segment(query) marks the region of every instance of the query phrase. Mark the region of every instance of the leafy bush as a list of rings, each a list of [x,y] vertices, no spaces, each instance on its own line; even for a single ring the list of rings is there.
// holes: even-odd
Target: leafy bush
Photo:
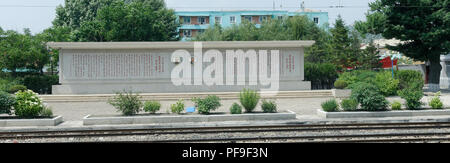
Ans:
[[[420,100],[422,99],[423,95],[423,94],[422,90],[420,90],[412,88],[408,88],[403,90],[398,91],[399,96],[404,99],[406,100],[406,104],[405,104],[407,108],[411,110],[418,109],[421,107],[422,103]]]
[[[148,101],[144,103],[144,111],[149,112],[154,114],[155,113],[160,110],[161,105],[160,102],[156,101]]]
[[[248,89],[242,89],[244,90],[240,92],[240,102],[242,106],[243,106],[247,113],[248,112],[252,112],[258,103],[258,102],[260,98],[259,94],[256,91]]]
[[[23,84],[29,89],[41,94],[50,94],[53,92],[51,91],[52,85],[56,85],[59,83],[59,79],[58,75],[32,75],[30,76],[26,76],[23,80]]]
[[[354,111],[356,110],[358,106],[358,102],[354,99],[343,99],[341,102],[341,106],[344,111]]]
[[[138,94],[134,95],[133,95],[132,91],[124,91],[122,92],[116,92],[116,94],[112,99],[108,99],[108,103],[115,107],[118,111],[122,112],[123,115],[128,116],[136,114],[139,112],[143,104],[142,103],[140,100],[140,96]]]
[[[391,109],[394,110],[401,110],[401,103],[397,101],[394,101],[391,105]]]
[[[434,109],[441,109],[443,108],[443,104],[439,97],[440,96],[440,92],[437,92],[434,97],[433,97],[429,103],[430,106]]]
[[[52,117],[53,115],[53,113],[51,109],[46,107],[44,107],[39,114],[41,117]]]
[[[27,90],[27,87],[23,85],[15,85],[11,86],[8,90],[8,93],[12,93],[12,94],[20,90],[23,91]]]
[[[321,63],[323,64],[317,63],[305,63],[305,80],[307,81],[311,81],[312,89],[328,89],[332,88],[333,84],[338,76],[337,74],[337,70],[335,65],[328,63]]]
[[[400,70],[395,73],[396,78],[399,79],[399,89],[403,89],[415,87],[419,89],[422,89],[424,85],[424,82],[423,77],[421,72],[413,70]]]
[[[184,109],[184,101],[181,99],[177,101],[176,104],[172,104],[171,106],[171,110],[173,114],[174,113],[180,114]]]
[[[230,108],[231,115],[232,114],[241,114],[242,112],[242,108],[239,104],[235,103],[234,102]]]
[[[374,81],[375,85],[379,88],[380,92],[385,96],[395,95],[398,89],[399,83],[399,79],[395,79],[392,77],[392,73],[388,71],[384,71],[377,74]]]
[[[22,78],[18,77],[14,78],[10,77],[4,77],[6,78],[1,78],[0,81],[0,91],[9,92],[10,88],[15,85],[21,85],[23,83]],[[13,93],[15,93],[14,91]]]
[[[214,95],[208,95],[207,97],[203,99],[199,98],[193,98],[192,100],[196,105],[198,108],[198,112],[202,114],[209,114],[211,110],[212,111],[215,110],[221,106],[220,99],[220,98]]]
[[[0,114],[11,114],[12,107],[13,107],[16,101],[14,97],[8,93],[1,91],[0,92]]]
[[[37,93],[36,93],[31,90],[27,90],[25,91],[20,91],[16,92],[16,102],[14,106],[14,114],[22,118],[34,118],[39,116],[41,112],[45,107],[43,106],[42,101],[37,95]]]
[[[382,95],[377,87],[371,84],[367,83],[357,83],[352,91],[351,96],[351,98],[357,100],[359,104],[360,102],[361,108],[362,110],[373,111],[378,111],[385,110],[388,104],[388,103],[384,96]]]
[[[347,87],[348,86],[347,82],[346,82],[343,80],[336,80],[334,84],[334,87],[338,89],[343,89]]]
[[[373,83],[375,78],[376,78],[377,72],[372,71],[368,70],[352,70],[354,71],[345,72],[339,75],[339,76],[338,80],[342,80],[346,82],[348,84],[348,88],[355,87],[351,85],[361,82],[369,83]]]
[[[336,100],[334,99],[330,99],[332,100],[328,100],[322,103],[321,106],[324,111],[329,112],[334,112],[338,111],[339,107],[339,106]]]
[[[275,101],[269,101],[263,100],[261,106],[261,107],[263,111],[263,112],[268,113],[273,113],[277,112],[277,107]]]

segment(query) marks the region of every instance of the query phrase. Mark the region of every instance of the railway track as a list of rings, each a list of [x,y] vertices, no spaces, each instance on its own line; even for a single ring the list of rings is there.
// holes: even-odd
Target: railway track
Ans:
[[[181,128],[162,128],[140,129],[102,130],[82,130],[60,131],[44,131],[22,132],[0,132],[0,141],[13,140],[31,140],[37,142],[51,139],[56,142],[86,142],[92,142],[88,140],[99,140],[95,138],[101,138],[106,140],[93,142],[108,142],[129,143],[127,142],[148,143],[187,142],[322,142],[337,143],[342,142],[346,143],[373,142],[450,142],[450,122],[425,122],[421,123],[392,123],[378,124],[374,123],[370,124],[329,124],[307,125],[299,124],[268,126],[246,126],[224,127]],[[130,140],[122,139],[131,136],[138,136],[147,138],[142,140]],[[111,140],[114,138],[123,138],[119,140]],[[63,140],[70,138],[70,141]],[[437,130],[432,132],[428,130]]]

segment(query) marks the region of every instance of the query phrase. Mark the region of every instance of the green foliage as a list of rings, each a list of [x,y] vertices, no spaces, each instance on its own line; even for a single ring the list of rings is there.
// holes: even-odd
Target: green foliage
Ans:
[[[328,100],[322,103],[321,104],[322,109],[326,112],[335,112],[339,110],[339,106],[336,100],[335,99],[331,99],[329,100]]]
[[[196,105],[198,108],[198,112],[202,114],[209,114],[211,110],[212,111],[215,110],[221,106],[220,99],[220,98],[214,95],[208,95],[207,97],[203,99],[199,98],[193,98],[192,100]]]
[[[3,77],[5,78],[0,78],[0,91],[9,92],[10,88],[15,85],[21,85],[22,83],[23,82],[19,78]]]
[[[406,102],[405,106],[409,109],[411,110],[420,109],[422,104],[421,100],[423,96],[423,94],[422,90],[420,90],[412,88],[409,88],[405,89],[398,91],[399,96],[404,99],[406,100]]]
[[[100,42],[107,41],[173,41],[178,40],[178,33],[177,29],[179,25],[176,21],[177,18],[175,14],[174,10],[166,8],[163,0],[150,0],[144,1],[136,0],[125,2],[122,0],[112,0],[106,5],[96,8],[96,14],[88,15],[90,18],[79,22],[79,28],[75,29],[73,34],[76,40],[83,41],[96,41]]]
[[[277,112],[277,106],[275,102],[276,101],[270,101],[262,100],[262,102],[261,107],[264,113],[273,113]]]
[[[16,102],[14,106],[14,114],[22,118],[33,118],[38,117],[43,109],[45,108],[43,104],[42,105],[42,100],[38,97],[36,93],[31,90],[27,90],[25,91],[20,91],[16,92]]]
[[[380,92],[378,88],[375,85],[367,83],[357,83],[352,91],[351,98],[357,100],[359,104],[360,102],[361,108],[362,110],[371,111],[378,111],[385,110],[388,104],[388,102],[385,98]]]
[[[358,55],[357,60],[359,64],[358,67],[360,69],[371,70],[375,68],[381,68],[382,64],[380,62],[379,56],[379,52],[377,48],[373,43],[372,41],[366,48],[367,49],[362,50],[360,54]]]
[[[354,111],[356,110],[358,106],[358,102],[354,99],[343,99],[341,102],[341,106],[344,111]]]
[[[11,93],[12,94],[20,90],[23,91],[27,90],[27,87],[23,85],[14,85],[12,86],[8,89],[8,93]]]
[[[246,112],[252,112],[258,103],[260,96],[257,92],[253,90],[247,89],[244,88],[240,93],[240,102],[241,104],[244,108]]]
[[[125,90],[121,92],[116,92],[116,94],[112,99],[108,99],[108,103],[115,107],[118,111],[120,111],[123,115],[128,116],[136,114],[139,112],[143,104],[142,103],[140,100],[140,96],[137,94],[133,94],[132,91],[125,91]]]
[[[45,107],[44,107],[39,114],[41,117],[52,117],[53,116],[53,112],[52,109]]]
[[[401,103],[397,101],[394,101],[391,105],[391,109],[394,110],[401,110]]]
[[[348,85],[346,81],[342,80],[336,80],[334,84],[334,87],[338,89],[343,89],[347,87]]]
[[[242,108],[239,104],[235,103],[234,102],[230,108],[231,115],[232,114],[241,114],[242,112]]]
[[[332,64],[328,63],[321,63],[323,64],[317,63],[305,63],[305,80],[307,81],[311,81],[312,87],[314,89],[328,89],[332,88],[332,85],[335,81],[338,75],[337,74],[336,66]]]
[[[423,77],[421,72],[413,70],[400,70],[395,72],[395,76],[399,79],[399,85],[400,89],[404,89],[408,88],[417,87],[414,89],[418,89],[422,90],[424,83]]]
[[[148,101],[144,103],[144,108],[143,108],[145,112],[149,112],[153,114],[160,110],[161,105],[160,102],[156,101]]]
[[[14,97],[7,93],[2,91],[0,91],[0,114],[11,114],[12,108],[14,105],[16,101]]]
[[[359,82],[370,83],[374,83],[375,77],[376,79],[377,72],[372,71],[368,70],[354,70],[352,71],[345,72],[341,74],[340,73],[338,80],[342,80],[346,82],[348,85],[347,89],[348,88],[352,89],[354,87],[353,85]]]
[[[384,38],[389,39],[395,38],[403,42],[395,46],[387,46],[391,50],[397,51],[413,59],[430,62],[429,84],[439,84],[441,67],[440,62],[440,55],[448,54],[450,51],[450,42],[448,38],[450,38],[450,19],[449,15],[450,11],[448,0],[423,0],[409,1],[387,0],[378,0],[369,4],[371,8],[367,15],[367,23],[362,22],[358,23],[358,28],[362,31],[377,34],[381,33]],[[419,6],[417,7],[402,7],[404,6]]]
[[[43,75],[43,68],[50,60],[50,55],[46,49],[44,42],[38,37],[31,35],[29,29],[25,29],[24,34],[14,31],[10,30],[4,33],[6,37],[2,37],[0,40],[0,58],[0,69],[6,68],[8,70],[12,72],[13,77],[17,77],[17,70],[25,70],[39,72]]]
[[[52,85],[56,85],[59,83],[59,79],[58,75],[33,75],[29,76],[25,76],[23,81],[24,85],[29,89],[39,93],[42,94],[51,94],[52,92],[51,87],[52,89]]]
[[[434,97],[433,97],[429,103],[430,106],[434,109],[441,109],[443,108],[443,104],[439,97],[440,96],[440,92],[437,92]]]
[[[174,113],[180,114],[184,109],[184,101],[181,99],[177,101],[176,104],[172,104],[171,107],[171,112]]]
[[[399,79],[394,79],[392,76],[392,72],[386,71],[384,71],[377,74],[374,81],[375,85],[379,88],[381,93],[385,96],[395,95],[398,89],[399,85]]]

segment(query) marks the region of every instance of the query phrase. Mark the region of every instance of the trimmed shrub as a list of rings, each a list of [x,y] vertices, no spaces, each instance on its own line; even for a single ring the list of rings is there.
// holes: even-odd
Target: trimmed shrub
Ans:
[[[260,98],[259,94],[256,91],[248,89],[242,89],[244,90],[240,92],[240,102],[241,104],[244,108],[246,112],[252,112],[258,103],[258,102]]]
[[[391,109],[394,110],[401,110],[401,103],[397,101],[394,101],[391,105]]]
[[[199,98],[193,98],[192,100],[196,105],[198,109],[198,112],[202,114],[209,114],[211,110],[212,111],[215,110],[221,106],[220,99],[220,98],[214,95],[208,95],[207,97],[203,99]]]
[[[335,81],[334,86],[336,89],[343,89],[347,87],[348,86],[347,82],[343,81],[345,80],[339,80],[339,79]]]
[[[14,114],[22,118],[32,118],[39,117],[39,116],[41,112],[45,107],[43,106],[42,101],[37,95],[37,93],[36,93],[31,90],[28,90],[24,91],[20,91],[16,92],[16,102],[14,106]]]
[[[8,90],[8,93],[11,93],[12,94],[18,91],[23,91],[27,90],[27,87],[23,85],[15,85],[11,86]]]
[[[357,83],[352,91],[351,98],[357,100],[359,104],[360,102],[361,108],[362,110],[371,111],[377,111],[386,110],[388,103],[388,102],[385,98],[380,92],[378,88],[374,85],[367,83]]]
[[[139,112],[143,104],[142,103],[140,100],[140,96],[137,94],[133,95],[132,91],[124,91],[122,92],[116,92],[116,94],[112,99],[108,99],[108,103],[115,107],[116,109],[122,113],[122,115],[128,116],[136,114]]]
[[[262,109],[264,113],[273,113],[277,112],[277,107],[275,101],[269,101],[263,100],[261,106]]]
[[[341,106],[344,111],[354,111],[356,110],[358,106],[358,102],[354,99],[343,99],[341,102]]]
[[[440,96],[440,92],[437,92],[434,97],[433,97],[429,103],[429,104],[432,108],[433,109],[441,109],[443,108],[443,104],[439,97]]]
[[[338,111],[339,107],[338,103],[337,103],[336,99],[332,99],[328,100],[322,103],[321,104],[322,109],[326,112],[334,112]]]
[[[179,100],[174,104],[171,105],[171,112],[174,113],[180,114],[184,109],[184,101],[181,99]]]
[[[143,109],[145,112],[149,112],[153,114],[160,110],[161,105],[160,102],[156,101],[148,101],[144,103],[144,107]]]
[[[12,108],[14,105],[16,101],[14,97],[8,93],[1,91],[0,92],[0,114],[11,114]]]
[[[311,63],[307,62],[306,64],[305,62],[305,80],[307,81],[311,81],[311,88],[314,89],[331,89],[333,86],[333,84],[338,76],[336,66],[332,64],[328,63]]]
[[[399,78],[399,89],[405,89],[413,87],[417,87],[418,89],[422,90],[424,83],[423,77],[421,72],[413,70],[400,70],[395,73],[395,76],[398,80]]]
[[[380,92],[385,96],[395,95],[397,92],[399,85],[399,79],[394,79],[392,76],[392,72],[386,71],[384,71],[377,74],[374,81],[375,85],[379,88]]]
[[[421,100],[423,96],[423,94],[422,90],[420,90],[412,88],[407,88],[409,89],[406,89],[398,91],[398,93],[401,98],[406,100],[405,106],[409,109],[411,110],[420,109],[422,104]]]
[[[230,113],[233,114],[241,114],[242,112],[242,108],[239,104],[235,103],[234,102],[230,108]]]
[[[347,89],[348,88],[352,88],[355,87],[351,85],[361,82],[370,83],[374,83],[375,77],[376,79],[377,72],[372,71],[368,70],[352,70],[354,71],[345,72],[339,75],[339,76],[338,80],[342,80],[346,82],[348,85]]]
[[[28,76],[24,77],[23,82],[24,85],[29,89],[41,94],[50,94],[53,92],[51,91],[52,85],[56,85],[59,83],[59,79],[58,75],[31,75],[33,76]]]

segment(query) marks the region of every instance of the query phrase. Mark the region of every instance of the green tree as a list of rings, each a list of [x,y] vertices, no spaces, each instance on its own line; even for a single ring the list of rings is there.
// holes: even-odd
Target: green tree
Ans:
[[[440,64],[440,55],[447,55],[450,51],[450,14],[449,12],[450,0],[378,0],[369,4],[371,9],[367,15],[367,22],[359,22],[358,29],[362,31],[376,34],[381,33],[383,37],[390,39],[395,38],[404,41],[396,46],[388,46],[389,49],[400,52],[409,57],[418,60],[425,61],[429,61],[430,65],[429,82],[431,91],[435,91],[439,90],[440,72],[442,68]]]
[[[333,59],[331,60],[335,63],[334,64],[341,68],[351,67],[355,67],[356,65],[356,61],[357,55],[353,47],[352,48],[352,43],[354,44],[359,43],[356,38],[350,38],[349,35],[349,29],[346,27],[344,22],[340,15],[339,15],[335,22],[334,27],[330,31],[332,35],[331,42],[331,50],[330,48],[331,55]]]
[[[95,19],[82,22],[79,30],[75,32],[75,37],[80,41],[170,41],[177,40],[177,34],[178,36],[177,27],[180,25],[175,21],[176,17],[173,10],[166,8],[163,1],[159,0],[141,1],[134,1],[127,3],[119,0],[113,2],[108,6],[100,8],[97,13]],[[159,5],[154,5],[157,1]]]
[[[31,35],[29,29],[25,29],[23,34],[10,30],[2,33],[2,39],[0,39],[0,64],[2,68],[5,68],[11,71],[13,76],[17,76],[17,70],[26,68],[38,71],[42,74],[43,72],[43,67],[49,62],[50,56],[46,50],[45,46],[41,40],[36,37]]]

